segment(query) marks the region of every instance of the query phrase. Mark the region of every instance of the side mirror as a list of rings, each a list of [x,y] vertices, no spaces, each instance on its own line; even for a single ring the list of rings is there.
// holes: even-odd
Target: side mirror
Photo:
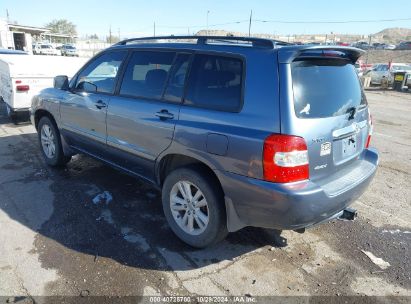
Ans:
[[[60,75],[55,77],[54,78],[54,88],[61,90],[68,90],[69,88],[69,84],[68,77],[64,75]]]
[[[79,88],[83,91],[93,93],[97,92],[97,87],[96,85],[92,83],[87,81],[82,81],[84,82],[79,83],[78,88]]]

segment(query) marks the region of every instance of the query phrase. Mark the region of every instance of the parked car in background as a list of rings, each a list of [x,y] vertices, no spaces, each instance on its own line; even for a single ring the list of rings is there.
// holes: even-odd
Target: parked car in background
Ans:
[[[53,56],[61,55],[61,52],[53,47],[51,44],[37,44],[36,47],[36,51],[34,54],[34,47],[33,50],[33,54],[38,55],[55,55]]]
[[[392,63],[391,65],[389,64],[377,64],[372,67],[372,69],[364,73],[364,77],[365,76],[371,77],[371,84],[378,85],[380,85],[382,80],[384,77],[388,79],[388,83],[392,85],[393,79],[393,73],[399,71],[405,71],[410,72],[411,70],[411,66],[407,64],[403,63]]]
[[[396,45],[392,44],[384,44],[384,47],[382,47],[386,50],[394,50],[396,47]]]
[[[353,46],[361,49],[366,50],[370,49],[370,45],[367,42],[363,41],[359,41],[361,42],[357,42],[353,44]]]
[[[78,50],[73,45],[69,44],[65,44],[60,47],[61,55],[64,56],[73,56],[78,57],[79,55]]]
[[[368,105],[353,64],[364,53],[358,49],[335,46],[290,45],[284,42],[248,37],[179,37],[173,36],[132,39],[120,42],[96,55],[70,81],[64,76],[55,77],[54,88],[46,89],[32,99],[31,120],[38,132],[39,144],[45,162],[51,166],[63,166],[77,153],[85,153],[130,174],[141,178],[161,189],[164,214],[172,230],[181,240],[194,247],[206,247],[223,239],[228,232],[251,226],[303,232],[305,228],[336,218],[353,219],[355,212],[346,207],[364,192],[376,172],[379,154],[369,146],[372,126]],[[195,43],[183,43],[191,38]]]
[[[39,55],[40,53],[40,44],[34,43],[32,45],[32,49],[33,55]]]
[[[384,49],[385,44],[383,43],[375,42],[377,43],[373,43],[370,48],[375,49],[380,49],[380,50]]]
[[[411,50],[411,41],[404,41],[400,43],[396,48],[398,50]]]
[[[373,43],[372,46],[373,49],[380,50],[392,50],[396,48],[396,46],[392,44],[380,43]]]
[[[354,65],[357,73],[360,78],[363,74],[364,70],[362,67],[360,62],[356,62]]]

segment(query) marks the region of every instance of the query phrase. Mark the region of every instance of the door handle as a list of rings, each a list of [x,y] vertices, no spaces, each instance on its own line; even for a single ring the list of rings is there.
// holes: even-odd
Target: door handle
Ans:
[[[168,112],[169,111],[164,109],[160,111],[155,113],[155,116],[159,117],[161,120],[172,119],[174,118],[174,115],[172,113]]]
[[[107,107],[107,104],[102,101],[103,100],[99,100],[95,103],[95,107],[97,108],[100,109]]]

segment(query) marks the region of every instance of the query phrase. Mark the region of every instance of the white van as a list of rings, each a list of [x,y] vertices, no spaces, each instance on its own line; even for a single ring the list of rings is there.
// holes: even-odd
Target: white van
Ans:
[[[86,61],[88,58],[75,58],[61,57],[37,56],[29,55],[25,56],[17,55],[0,55],[0,96],[6,104],[7,113],[10,118],[15,119],[18,112],[27,112],[30,107],[32,97],[45,88],[53,86],[54,77],[58,75],[66,75],[70,77],[74,75]]]

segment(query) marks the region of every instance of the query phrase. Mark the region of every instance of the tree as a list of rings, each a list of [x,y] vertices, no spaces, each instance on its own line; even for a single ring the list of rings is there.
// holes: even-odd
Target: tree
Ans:
[[[93,34],[88,37],[91,39],[93,39],[98,40],[99,38],[97,34]]]
[[[65,19],[55,19],[44,26],[49,29],[50,29],[51,33],[55,33],[64,34],[72,36],[76,36],[77,34],[76,25],[75,25],[71,22]]]
[[[112,36],[107,36],[106,38],[106,42],[109,43],[116,43],[120,41],[120,38],[118,36],[110,35]]]

